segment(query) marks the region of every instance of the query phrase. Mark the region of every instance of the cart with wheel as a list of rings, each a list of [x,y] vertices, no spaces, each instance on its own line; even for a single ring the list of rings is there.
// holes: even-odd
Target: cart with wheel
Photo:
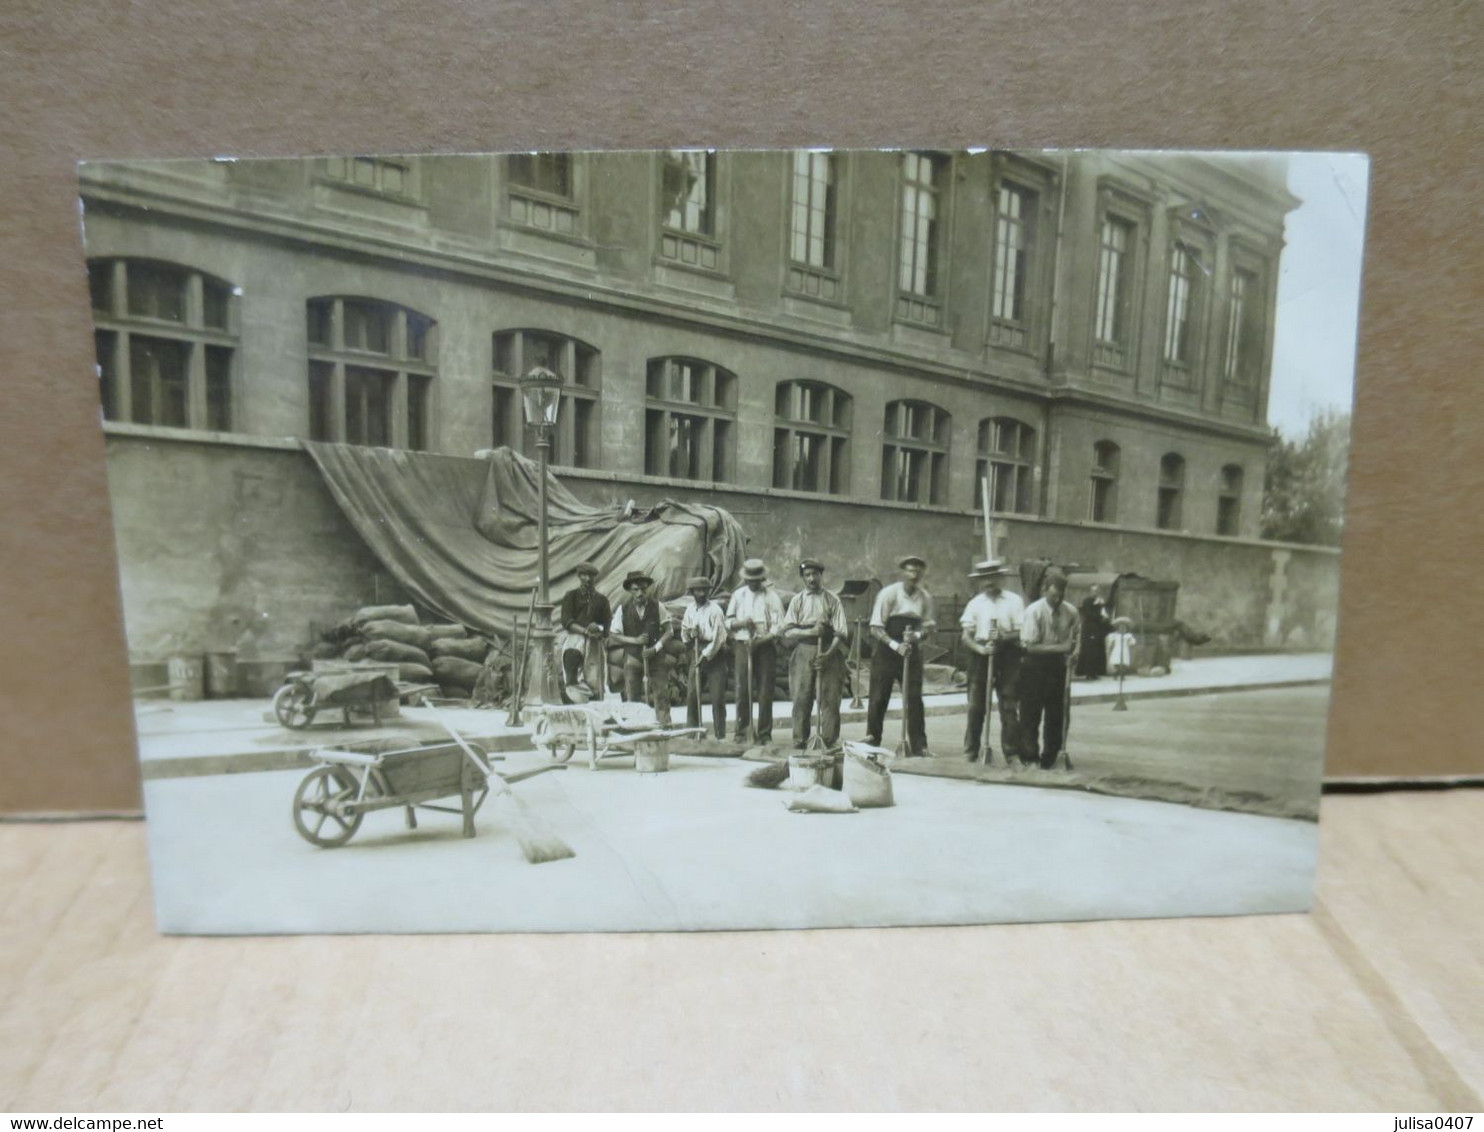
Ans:
[[[345,666],[327,671],[297,671],[288,673],[284,684],[275,693],[272,703],[274,716],[282,726],[295,730],[306,729],[325,710],[340,709],[345,726],[350,726],[352,709],[370,710],[374,726],[381,726],[381,708],[384,703],[399,699],[401,692],[398,682],[381,666],[360,670]]]
[[[478,745],[448,742],[376,753],[321,749],[311,756],[320,764],[303,779],[293,799],[293,822],[298,833],[317,847],[332,848],[346,844],[358,830],[366,813],[378,810],[404,808],[407,829],[417,828],[417,808],[463,816],[463,837],[474,837],[474,818],[490,793],[489,757]],[[547,764],[522,773],[498,775],[508,785],[561,766]],[[432,804],[437,800],[458,797],[458,808]]]
[[[640,745],[667,744],[672,740],[706,733],[704,728],[660,728],[651,709],[643,704],[593,702],[585,704],[549,705],[531,709],[537,714],[532,735],[536,745],[549,751],[551,758],[560,765],[569,762],[579,747],[587,751],[589,769],[596,770],[603,759],[634,758],[637,766],[644,763]]]

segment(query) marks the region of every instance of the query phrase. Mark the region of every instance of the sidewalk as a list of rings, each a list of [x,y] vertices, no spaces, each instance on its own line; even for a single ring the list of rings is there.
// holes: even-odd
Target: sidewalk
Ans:
[[[402,708],[402,718],[380,726],[339,727],[339,711],[326,713],[328,722],[293,732],[265,720],[268,700],[136,701],[136,725],[145,780],[279,770],[313,765],[309,754],[317,748],[382,749],[447,740],[447,733],[425,708]],[[1328,653],[1205,658],[1178,662],[1173,673],[1160,677],[1132,677],[1125,680],[1124,693],[1128,700],[1233,692],[1328,683],[1333,661]],[[507,727],[505,711],[442,707],[438,713],[468,739],[493,753],[531,750],[530,729]],[[1080,704],[1112,703],[1118,696],[1116,679],[1073,683],[1072,700]],[[925,712],[930,716],[962,714],[966,709],[966,694],[958,692],[925,696]],[[842,707],[842,723],[863,722],[866,708]],[[775,719],[787,719],[791,708],[786,701],[775,705]],[[900,718],[894,706],[887,719]]]

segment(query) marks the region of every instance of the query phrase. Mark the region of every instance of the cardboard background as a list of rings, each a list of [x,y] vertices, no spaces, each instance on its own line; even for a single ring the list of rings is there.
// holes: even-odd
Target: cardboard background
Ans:
[[[1153,0],[1109,7],[1087,0],[1015,3],[787,2],[587,5],[568,0],[509,3],[292,3],[86,5],[77,0],[12,0],[0,9],[0,350],[0,710],[0,811],[133,809],[139,802],[72,163],[81,158],[436,151],[595,146],[881,144],[1359,149],[1374,157],[1339,651],[1327,771],[1333,775],[1483,773],[1480,617],[1465,584],[1484,547],[1474,503],[1484,489],[1484,437],[1473,406],[1484,265],[1479,169],[1484,166],[1481,6],[1450,2]]]

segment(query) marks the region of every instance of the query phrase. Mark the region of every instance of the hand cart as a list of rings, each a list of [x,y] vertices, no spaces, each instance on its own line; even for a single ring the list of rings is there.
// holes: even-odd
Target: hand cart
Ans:
[[[346,844],[357,831],[366,812],[404,807],[407,829],[417,828],[416,808],[462,815],[464,837],[474,837],[474,818],[488,796],[492,777],[511,784],[560,767],[553,764],[514,774],[497,775],[487,770],[489,757],[480,747],[469,743],[469,754],[457,741],[374,753],[327,749],[315,751],[312,757],[320,764],[303,779],[293,799],[293,822],[300,835],[316,846],[332,848]],[[430,804],[436,799],[458,796],[459,808]]]

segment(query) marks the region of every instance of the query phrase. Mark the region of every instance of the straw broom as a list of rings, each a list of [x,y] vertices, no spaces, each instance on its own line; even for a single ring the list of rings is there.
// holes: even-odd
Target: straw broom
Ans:
[[[544,826],[526,803],[513,792],[505,778],[492,770],[457,731],[425,697],[422,704],[461,748],[466,756],[487,776],[489,787],[496,797],[496,803],[503,808],[503,817],[517,840],[528,863],[537,864],[575,857],[575,851],[565,842]]]

